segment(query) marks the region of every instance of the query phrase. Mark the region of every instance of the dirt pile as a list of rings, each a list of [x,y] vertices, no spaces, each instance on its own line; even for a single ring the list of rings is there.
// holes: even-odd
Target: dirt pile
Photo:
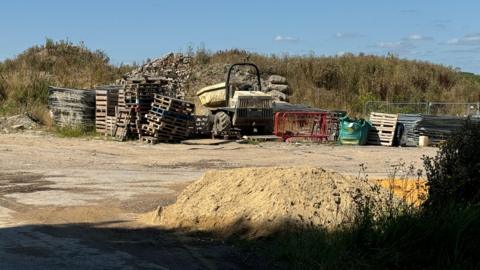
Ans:
[[[16,115],[8,117],[0,117],[0,133],[9,133],[16,132],[24,130],[29,130],[37,128],[38,126],[37,122],[35,122],[32,118],[25,114],[19,114],[21,115]]]
[[[169,228],[181,228],[213,231],[228,235],[237,233],[254,237],[268,234],[278,229],[292,226],[309,227],[322,226],[326,228],[332,228],[338,225],[347,224],[351,221],[352,214],[357,204],[368,198],[377,202],[389,201],[388,193],[378,189],[370,183],[319,168],[307,167],[294,167],[288,168],[275,167],[271,168],[245,168],[206,172],[203,177],[186,188],[179,196],[175,204],[160,208],[142,218],[142,220]]]

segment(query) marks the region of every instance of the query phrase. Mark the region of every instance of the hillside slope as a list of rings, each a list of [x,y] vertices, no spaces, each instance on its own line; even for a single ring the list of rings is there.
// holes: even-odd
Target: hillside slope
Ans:
[[[451,68],[424,62],[404,60],[393,56],[347,55],[337,57],[261,55],[240,50],[230,50],[211,53],[201,50],[191,54],[190,74],[185,84],[187,98],[193,99],[197,90],[207,85],[224,81],[228,64],[246,60],[257,63],[266,79],[269,74],[277,74],[287,77],[291,89],[290,98],[291,102],[300,103],[327,109],[339,109],[346,110],[353,114],[360,114],[366,101],[379,101],[384,100],[402,102],[440,101],[449,102],[478,102],[480,98],[480,79],[478,75],[460,72]],[[28,49],[14,58],[0,62],[0,114],[10,114],[28,111],[42,119],[47,119],[45,107],[47,100],[47,86],[54,85],[66,87],[89,88],[101,84],[112,83],[134,68],[130,66],[117,66],[110,64],[108,56],[103,51],[91,51],[82,44],[77,45],[64,41],[54,42],[48,39],[45,44]]]
[[[297,103],[303,103],[327,109],[344,109],[354,114],[362,112],[364,103],[368,101],[416,102],[429,101],[460,102],[478,102],[480,98],[480,76],[457,71],[451,68],[425,62],[405,60],[392,56],[353,55],[349,54],[343,56],[333,57],[301,56],[266,56],[239,50],[231,50],[213,53],[197,52],[194,57],[194,65],[189,92],[193,93],[201,87],[216,82],[222,81],[226,70],[225,63],[241,62],[247,59],[257,64],[260,68],[264,75],[277,74],[284,76],[288,79],[292,93],[290,100]]]
[[[108,56],[103,51],[91,51],[82,44],[77,45],[64,41],[54,42],[48,39],[44,45],[31,47],[12,59],[8,59],[0,63],[0,114],[10,114],[28,111],[32,113],[41,120],[45,120],[48,86],[53,85],[77,88],[90,88],[98,84],[112,83],[132,68],[125,66],[116,67],[110,64]]]

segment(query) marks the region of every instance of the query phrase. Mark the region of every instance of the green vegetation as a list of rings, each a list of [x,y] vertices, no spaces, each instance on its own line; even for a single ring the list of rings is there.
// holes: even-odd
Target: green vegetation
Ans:
[[[67,41],[61,41],[57,42],[47,39],[44,45],[31,47],[13,59],[8,59],[0,63],[0,114],[12,114],[24,112],[29,112],[44,123],[48,123],[48,114],[46,110],[48,86],[52,85],[76,88],[91,88],[98,84],[104,84],[113,82],[127,72],[132,67],[122,65],[117,67],[110,64],[107,55],[101,51],[91,51],[82,43],[77,45]]]
[[[479,205],[480,200],[480,124],[475,121],[468,121],[466,125],[452,136],[440,149],[436,157],[425,157],[424,163],[429,183],[429,197],[426,202],[426,206],[431,209],[440,209],[447,204],[454,203],[461,206]]]
[[[368,101],[414,102],[434,101],[453,102],[478,102],[480,95],[480,76],[469,73],[460,72],[454,69],[426,62],[414,61],[400,59],[392,55],[382,57],[362,54],[358,55],[348,54],[342,56],[326,57],[321,57],[313,55],[305,56],[272,55],[268,56],[237,50],[222,51],[210,54],[201,48],[195,55],[195,65],[212,70],[216,67],[218,72],[210,72],[208,76],[216,76],[216,81],[222,81],[224,72],[222,64],[248,60],[256,63],[264,74],[278,74],[286,77],[292,89],[291,102],[303,103],[327,109],[339,109],[346,110],[355,115],[362,112],[364,103]],[[199,89],[199,85],[194,85],[193,92]]]
[[[421,212],[408,212],[375,220],[369,218],[359,219],[352,228],[343,228],[329,232],[323,229],[301,230],[279,233],[268,238],[247,242],[247,249],[271,259],[271,268],[300,269],[479,269],[480,265],[478,258],[479,252],[477,246],[480,240],[480,207],[471,207],[457,210],[453,207],[443,209],[435,216],[422,214]]]
[[[449,139],[434,158],[424,158],[430,196],[420,208],[405,203],[398,207],[391,207],[393,204],[377,205],[368,202],[357,205],[358,210],[352,226],[341,227],[331,231],[327,231],[321,228],[308,230],[304,229],[282,231],[263,239],[240,241],[246,249],[270,259],[270,267],[290,269],[480,269],[480,251],[477,246],[480,241],[480,173],[479,169],[480,159],[479,150],[480,124],[469,123]],[[384,209],[379,218],[375,218],[371,213],[379,209]],[[414,172],[413,168],[408,170]]]
[[[99,135],[94,131],[92,131],[92,128],[82,127],[55,127],[53,131],[57,136],[62,137],[72,137],[70,138],[79,137],[93,137]]]
[[[327,57],[311,55],[301,56],[277,55],[264,55],[238,50],[229,50],[212,53],[200,48],[197,52],[190,52],[194,59],[193,74],[187,85],[189,94],[193,96],[196,91],[206,85],[224,80],[225,64],[247,60],[257,63],[264,75],[277,74],[287,77],[291,88],[291,101],[328,109],[337,109],[346,110],[353,115],[361,114],[366,101],[416,102],[433,101],[456,102],[478,102],[480,95],[480,76],[471,73],[461,72],[451,68],[425,62],[404,60],[391,55],[386,56],[358,55],[348,54],[341,56]],[[27,111],[44,122],[48,124],[48,113],[46,113],[47,89],[49,85],[80,88],[91,88],[96,85],[111,83],[133,68],[123,65],[117,66],[110,64],[108,56],[102,51],[91,51],[82,43],[76,44],[66,41],[54,41],[47,39],[44,45],[31,47],[13,59],[8,59],[0,63],[0,114],[13,114]]]

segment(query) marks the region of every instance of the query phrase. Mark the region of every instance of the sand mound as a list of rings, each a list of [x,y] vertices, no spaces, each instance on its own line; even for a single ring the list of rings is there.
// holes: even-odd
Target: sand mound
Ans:
[[[235,233],[247,234],[251,236],[261,236],[269,233],[273,230],[290,226],[312,227],[321,226],[329,228],[348,223],[355,207],[355,203],[368,197],[375,201],[383,201],[388,200],[388,194],[372,187],[369,183],[319,168],[305,167],[277,168],[245,168],[206,172],[202,178],[189,186],[179,195],[175,204],[160,208],[142,218],[147,221],[169,228],[181,228],[212,231],[230,234]]]

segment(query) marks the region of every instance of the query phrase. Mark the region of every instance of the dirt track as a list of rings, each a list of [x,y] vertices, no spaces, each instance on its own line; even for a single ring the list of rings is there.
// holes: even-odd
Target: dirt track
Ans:
[[[202,269],[207,268],[241,268],[246,262],[243,254],[223,244],[196,239],[177,233],[156,230],[135,222],[136,214],[152,210],[157,205],[171,203],[179,192],[190,182],[196,179],[207,169],[255,166],[284,166],[305,165],[318,166],[353,175],[359,174],[359,163],[365,163],[370,178],[385,178],[392,165],[402,162],[413,163],[421,169],[421,155],[434,155],[436,148],[422,148],[349,147],[317,145],[292,145],[272,143],[249,145],[232,143],[218,146],[160,145],[143,145],[136,142],[123,143],[91,139],[64,139],[37,133],[18,134],[0,135],[0,269],[20,269],[57,268],[82,269],[95,267],[112,268]]]

